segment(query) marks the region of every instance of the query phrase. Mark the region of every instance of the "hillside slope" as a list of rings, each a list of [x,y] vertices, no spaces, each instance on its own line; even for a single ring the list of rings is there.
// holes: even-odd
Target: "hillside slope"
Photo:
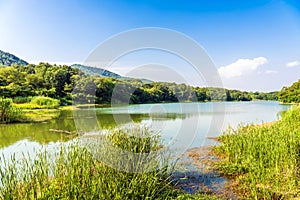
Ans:
[[[27,65],[29,64],[25,61],[12,54],[0,50],[0,66],[2,65],[6,66],[10,66],[14,64],[23,65]]]
[[[102,68],[93,67],[79,64],[72,64],[74,65],[70,65],[72,66],[70,67],[77,68],[86,74],[93,75],[98,75],[106,77],[118,78],[122,78],[121,77],[120,75],[104,69]]]

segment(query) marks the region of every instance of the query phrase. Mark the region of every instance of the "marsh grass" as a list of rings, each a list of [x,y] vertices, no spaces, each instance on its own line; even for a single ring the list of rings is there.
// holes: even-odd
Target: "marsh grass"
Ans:
[[[167,159],[163,159],[153,160],[152,165],[157,165],[155,169],[150,171],[136,173],[117,169],[109,166],[94,154],[98,151],[91,152],[91,147],[87,148],[83,143],[78,141],[71,144],[61,146],[59,150],[53,155],[46,152],[42,152],[34,159],[29,159],[25,157],[22,159],[17,159],[13,156],[9,161],[2,160],[3,165],[0,169],[0,199],[103,199],[209,199],[209,195],[199,194],[193,195],[185,194],[181,191],[174,188],[170,175],[172,167]],[[117,147],[133,153],[148,153],[162,148],[158,137],[150,134],[148,130],[138,128],[134,131],[142,131],[143,137],[134,137],[138,134],[127,135],[128,131],[118,130],[113,130],[108,134],[104,134],[101,136]],[[106,150],[98,146],[103,151],[102,154],[109,157],[114,156],[114,160],[116,160],[125,167],[129,163],[124,163],[123,157],[118,157],[109,149]],[[93,143],[92,147],[97,148],[96,143]]]
[[[241,127],[236,130],[231,129],[225,134],[218,138],[222,145],[214,147],[214,152],[221,160],[215,164],[216,169],[225,175],[232,178],[234,188],[241,198],[243,196],[250,199],[287,199],[300,197],[300,146],[300,106],[291,109],[282,115],[282,119],[272,124],[259,126],[255,125],[249,125]]]

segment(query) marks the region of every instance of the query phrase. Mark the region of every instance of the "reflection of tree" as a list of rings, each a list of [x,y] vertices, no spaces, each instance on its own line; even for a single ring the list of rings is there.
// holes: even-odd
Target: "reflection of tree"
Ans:
[[[120,125],[133,122],[136,123],[140,123],[141,121],[150,116],[147,114],[129,114],[131,115],[125,114],[97,114],[97,118],[100,126],[104,129],[108,129],[118,127],[116,126]]]
[[[81,117],[86,118],[82,121],[89,130],[97,130],[114,128],[120,125],[123,125],[129,123],[140,123],[144,120],[150,119],[158,121],[164,121],[180,119],[185,119],[198,114],[195,112],[177,113],[178,112],[156,113],[136,113],[130,114],[124,113],[124,109],[130,109],[127,107],[117,107],[115,111],[117,114],[113,114],[111,108],[102,108],[94,110],[95,109],[81,109],[78,113],[74,111],[60,111],[60,114],[58,118],[50,120],[45,123],[36,123],[16,124],[0,125],[0,148],[10,145],[18,141],[26,139],[30,140],[35,141],[41,144],[46,144],[50,142],[64,141],[68,139],[67,134],[54,132],[48,130],[59,130],[67,132],[73,132],[77,131],[74,120],[74,117]],[[92,123],[88,124],[90,117],[95,117],[95,113],[96,115],[98,124]],[[178,104],[172,104],[171,109]]]
[[[0,128],[0,148],[6,147],[19,141],[27,139],[28,140],[35,141],[41,144],[46,144],[50,142],[65,141],[64,134],[50,132],[49,129],[58,129],[58,128],[55,123],[34,123],[32,124],[26,123],[24,124],[17,124],[1,125]]]
[[[65,141],[69,139],[67,134],[54,132],[50,130],[62,130],[68,132],[73,132],[77,130],[74,123],[73,115],[72,111],[61,111],[59,117],[55,119],[50,120],[46,122],[38,123],[30,123],[10,124],[0,125],[0,148],[6,147],[19,141],[27,139],[28,140],[35,141],[41,144],[47,144],[50,142]]]

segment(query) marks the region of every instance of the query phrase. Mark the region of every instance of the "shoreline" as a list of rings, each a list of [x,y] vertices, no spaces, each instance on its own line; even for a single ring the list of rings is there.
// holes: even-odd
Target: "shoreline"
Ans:
[[[190,165],[195,167],[191,170],[187,170],[188,175],[192,179],[179,184],[179,188],[180,188],[192,194],[196,192],[210,192],[217,196],[221,198],[230,199],[239,199],[237,194],[234,192],[233,187],[235,187],[235,183],[233,178],[228,176],[223,175],[214,167],[215,163],[221,160],[220,156],[215,153],[213,149],[217,146],[216,144],[211,146],[202,146],[194,147],[187,149],[184,155],[193,160],[186,164]],[[241,127],[236,127],[234,130],[247,127],[270,127],[277,123],[281,119],[277,119],[277,120],[255,124],[246,124]],[[207,139],[215,141],[223,145],[219,139],[222,134],[216,137],[207,137]],[[197,181],[194,175],[199,176]],[[226,129],[227,134],[230,134],[228,129]],[[204,181],[206,184],[199,185],[199,183],[203,183]],[[211,180],[207,180],[208,177]]]
[[[293,103],[291,103],[279,102],[279,104],[284,105],[297,105],[295,106],[300,105],[300,103],[291,102]]]

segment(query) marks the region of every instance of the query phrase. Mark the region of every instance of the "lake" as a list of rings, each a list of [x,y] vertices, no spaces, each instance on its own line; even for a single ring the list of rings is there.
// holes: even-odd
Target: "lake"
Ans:
[[[137,123],[149,127],[155,132],[162,135],[165,145],[174,148],[184,150],[188,148],[199,146],[213,145],[217,142],[208,138],[219,136],[229,125],[236,127],[240,124],[251,123],[260,124],[258,123],[274,121],[279,118],[281,113],[290,107],[287,105],[281,105],[277,102],[219,102],[197,103],[177,103],[155,104],[148,104],[124,106],[107,108],[82,109],[75,111],[60,111],[59,118],[40,123],[8,124],[0,124],[0,154],[7,158],[13,154],[20,155],[35,155],[35,152],[43,148],[51,151],[62,143],[71,140],[65,132],[75,133],[76,131],[85,132],[94,132],[100,130],[104,130],[120,126],[127,126],[132,123]]]

